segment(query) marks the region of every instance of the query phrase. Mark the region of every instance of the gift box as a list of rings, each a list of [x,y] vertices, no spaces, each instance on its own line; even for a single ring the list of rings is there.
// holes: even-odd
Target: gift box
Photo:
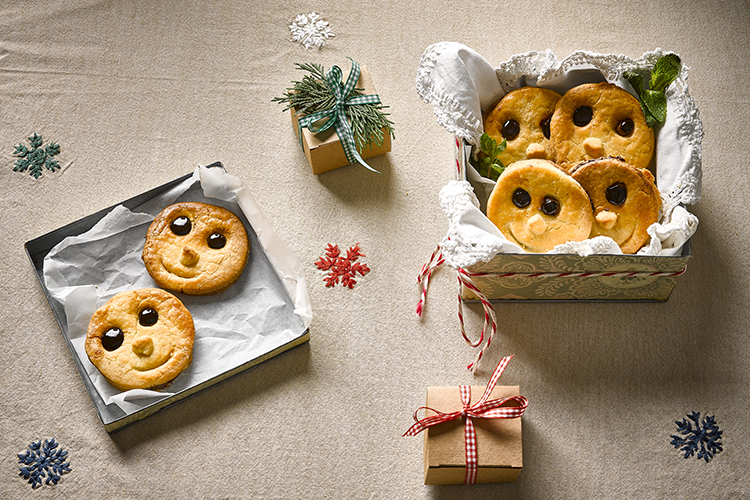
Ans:
[[[512,482],[516,480],[523,467],[521,418],[528,405],[527,399],[519,394],[519,386],[496,386],[497,381],[513,355],[504,357],[495,369],[486,387],[478,386],[428,387],[424,418],[419,419],[414,413],[415,423],[403,436],[413,436],[424,431],[423,451],[424,455],[424,484],[434,485]]]
[[[549,51],[518,54],[494,68],[482,56],[460,44],[444,42],[428,47],[420,63],[417,88],[422,99],[433,106],[439,122],[454,135],[455,179],[441,190],[441,203],[449,221],[449,231],[421,275],[426,278],[436,265],[446,263],[458,271],[461,298],[469,300],[602,301],[666,301],[686,268],[692,254],[690,239],[699,221],[686,208],[700,200],[702,123],[687,87],[687,68],[683,66],[675,81],[666,90],[667,109],[666,122],[655,125],[656,151],[651,167],[662,196],[662,220],[649,229],[652,239],[636,254],[623,254],[592,240],[544,254],[523,253],[517,245],[510,244],[485,215],[486,201],[495,183],[480,176],[469,161],[483,131],[483,115],[509,91],[528,85],[549,88],[561,94],[576,85],[607,81],[628,89],[630,85],[624,75],[627,70],[649,71],[664,53],[660,48],[634,59],[612,54],[597,54],[581,51],[559,60]]]
[[[305,127],[300,128],[299,121],[302,116],[298,114],[296,109],[291,107],[291,117],[294,130],[300,134],[302,147],[314,174],[315,175],[348,165],[352,163],[347,157],[340,138],[333,127],[315,134]],[[375,141],[363,149],[357,149],[363,160],[383,154],[391,151],[391,137],[387,130],[383,129],[383,143],[379,147]],[[361,89],[365,95],[377,95],[376,89],[366,66],[361,66],[359,78],[356,84],[356,88]]]
[[[478,456],[476,483],[515,482],[523,467],[522,444],[522,428],[521,417],[511,419],[474,419]],[[456,419],[431,427],[424,432],[423,444],[424,456],[424,484],[432,485],[447,484],[464,484],[466,474],[466,461],[464,441],[464,433],[465,423],[463,419]],[[452,387],[428,387],[427,391],[426,406],[445,412],[452,412],[460,410],[462,405],[458,386]],[[519,386],[495,386],[490,395],[491,399],[507,398],[520,395]],[[472,404],[476,404],[484,389],[482,386],[471,386]],[[427,410],[426,415],[437,415],[434,411]]]

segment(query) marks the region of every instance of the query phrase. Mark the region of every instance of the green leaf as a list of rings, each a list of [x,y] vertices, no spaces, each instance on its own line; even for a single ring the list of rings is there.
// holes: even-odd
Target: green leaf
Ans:
[[[496,146],[493,152],[493,158],[495,159],[506,149],[507,145],[507,141],[508,140],[504,139],[503,140],[500,144]],[[498,159],[498,163],[502,164]]]
[[[641,97],[643,102],[650,113],[658,122],[663,122],[666,120],[667,110],[667,102],[666,97],[663,92],[652,90],[645,90]]]
[[[493,155],[494,150],[497,148],[497,144],[495,140],[490,136],[484,132],[480,139],[480,147],[481,151],[488,155],[493,159],[495,155]]]
[[[505,168],[502,164],[502,163],[498,161],[491,164],[492,168],[491,178],[496,181],[503,172],[504,172]]]
[[[681,67],[681,59],[675,54],[666,54],[657,61],[651,73],[649,85],[652,91],[662,91],[678,77]]]
[[[639,97],[643,90],[643,76],[637,72],[631,70],[624,73],[625,77],[634,89]]]
[[[507,146],[507,140],[503,139],[501,144],[484,132],[480,138],[480,151],[477,160],[471,159],[470,162],[482,177],[489,178],[496,181],[505,168],[501,161],[496,157],[504,151]]]

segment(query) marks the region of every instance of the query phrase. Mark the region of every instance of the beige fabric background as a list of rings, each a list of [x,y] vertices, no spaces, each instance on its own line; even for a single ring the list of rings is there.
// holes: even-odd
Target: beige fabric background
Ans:
[[[2,498],[315,498],[396,499],[501,498],[750,498],[748,402],[750,398],[748,203],[747,141],[750,134],[750,3],[703,0],[651,2],[483,1],[322,2],[50,1],[3,0],[0,10],[0,183],[2,312],[0,316],[0,490]],[[437,193],[453,177],[452,139],[415,92],[416,68],[426,46],[439,41],[462,41],[497,65],[515,53],[550,48],[560,58],[578,49],[636,57],[658,46],[678,53],[690,68],[689,86],[705,127],[703,199],[691,209],[700,219],[689,267],[666,304],[496,304],[502,328],[475,377],[464,368],[475,354],[461,339],[457,317],[455,272],[445,267],[434,274],[423,320],[414,314],[420,292],[416,275],[448,228]],[[23,248],[24,242],[217,160],[249,186],[277,232],[303,263],[314,313],[310,342],[111,435],[102,427]],[[520,386],[531,405],[523,421],[524,470],[515,484],[433,487],[422,485],[422,438],[401,438],[429,385],[483,384],[502,355],[517,354],[500,382]],[[283,107],[270,101],[302,74],[294,70],[295,61],[339,65],[348,73],[348,56],[367,66],[397,128],[392,152],[370,162],[383,176],[352,166],[313,177]],[[17,455],[32,441],[55,437],[69,453],[72,470],[59,485],[33,491],[18,475]],[[726,450],[709,463],[683,458],[669,443],[675,420],[694,410],[716,415]],[[359,242],[372,271],[352,289],[326,288],[314,264],[329,242],[345,247]],[[61,145],[61,171],[34,178],[13,171],[13,147],[34,132]],[[328,21],[335,35],[324,49],[307,51],[290,40],[288,26],[296,15],[316,10]],[[481,325],[481,307],[465,308],[470,333]]]

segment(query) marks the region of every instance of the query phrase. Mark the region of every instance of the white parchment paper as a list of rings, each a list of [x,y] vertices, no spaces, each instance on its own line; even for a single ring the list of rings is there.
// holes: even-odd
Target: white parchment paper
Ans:
[[[62,304],[66,315],[69,339],[96,389],[106,404],[115,403],[129,415],[148,405],[211,379],[268,353],[302,336],[312,320],[311,307],[300,262],[276,235],[248,189],[239,179],[228,174],[224,169],[198,166],[190,178],[168,191],[131,210],[119,205],[87,232],[66,238],[53,248],[44,259],[43,276],[51,296]],[[118,292],[145,287],[156,287],[140,258],[147,230],[154,217],[168,205],[183,201],[198,201],[223,206],[240,217],[246,227],[251,246],[247,266],[237,282],[220,294],[205,296],[176,295],[192,314],[196,330],[192,364],[167,388],[159,391],[141,390],[120,391],[112,387],[89,360],[84,348],[87,327],[94,311]]]

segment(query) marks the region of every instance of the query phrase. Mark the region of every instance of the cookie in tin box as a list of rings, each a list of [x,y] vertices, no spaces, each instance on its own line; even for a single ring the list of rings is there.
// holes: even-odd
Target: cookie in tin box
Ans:
[[[518,161],[512,164],[501,174],[487,202],[487,216],[510,241],[519,245],[527,252],[542,253],[552,250],[555,246],[572,241],[581,241],[588,238],[593,224],[593,216],[589,197],[581,185],[554,163],[547,160],[534,159]]]
[[[655,138],[653,129],[649,126],[638,99],[623,89],[613,84],[604,82],[578,85],[567,91],[558,102],[550,123],[550,143],[556,154],[556,161],[569,172],[577,163],[603,157],[618,156],[637,168],[647,168],[651,162],[655,147]]]
[[[552,160],[556,159],[554,150],[550,145],[550,121],[557,103],[561,96],[553,90],[535,87],[525,86],[510,92],[502,98],[484,118],[484,132],[499,143],[506,139],[506,148],[496,157],[506,166],[516,161],[535,158]]]
[[[591,199],[594,215],[591,237],[600,236],[607,236],[613,239],[625,254],[634,254],[651,238],[646,229],[659,220],[661,197],[650,171],[633,167],[620,158],[611,157],[593,160],[577,165],[571,172],[572,177],[581,184]]]

